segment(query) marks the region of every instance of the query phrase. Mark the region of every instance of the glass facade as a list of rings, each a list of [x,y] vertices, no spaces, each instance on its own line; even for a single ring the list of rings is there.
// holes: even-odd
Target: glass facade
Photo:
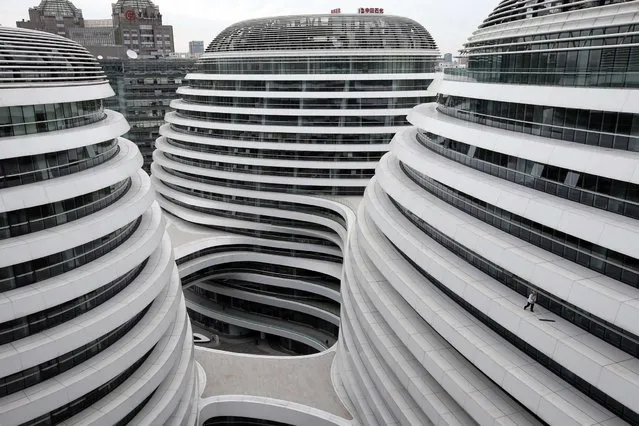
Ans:
[[[213,113],[185,110],[178,109],[177,113],[179,117],[202,120],[208,124],[215,123],[248,124],[269,126],[295,126],[318,127],[361,127],[374,126],[378,127],[389,126],[406,126],[409,124],[406,120],[405,114],[396,116],[370,116],[366,115],[350,116],[320,116],[276,115]]]
[[[439,231],[391,198],[392,202],[399,211],[430,238],[471,265],[503,285],[513,290],[523,297],[527,297],[532,288],[537,292],[537,299],[535,303],[547,309],[558,316],[612,345],[635,357],[639,357],[639,337],[572,304],[552,294],[542,290],[538,287],[498,265],[488,260],[476,252],[470,250],[450,237]]]
[[[111,233],[82,245],[48,256],[0,268],[0,293],[22,287],[60,275],[82,266],[109,253],[123,243],[136,231],[141,219],[137,220]]]
[[[29,156],[9,158],[0,160],[0,189],[18,186],[65,176],[95,167],[113,158],[119,152],[118,139],[73,149]]]
[[[293,57],[229,58],[202,59],[197,63],[196,70],[201,73],[218,74],[299,74],[303,75],[316,74],[387,74],[434,73],[436,69],[436,62],[433,57],[426,57],[422,55],[417,56],[349,56]]]
[[[124,289],[135,280],[146,265],[146,261],[117,279],[91,292],[54,307],[11,321],[0,323],[0,345],[12,342],[38,333],[69,321],[105,303]]]
[[[276,184],[236,180],[220,178],[207,177],[166,168],[161,169],[171,175],[196,182],[205,183],[223,187],[253,190],[296,194],[336,195],[362,195],[367,182],[363,182],[361,186],[351,187],[336,187],[323,185],[319,183],[316,185],[302,185]]]
[[[626,407],[564,366],[546,355],[541,351],[528,343],[516,334],[509,331],[504,326],[476,307],[469,301],[459,296],[429,274],[400,251],[401,255],[432,284],[472,315],[513,346],[542,366],[615,414],[634,425],[639,419],[639,414],[630,407]]]
[[[432,82],[432,79],[406,79],[384,80],[380,79],[370,80],[358,80],[356,74],[350,80],[326,80],[322,81],[310,80],[242,80],[238,79],[230,80],[214,80],[186,79],[189,88],[222,91],[256,91],[261,93],[266,92],[367,92],[400,91],[426,91]]]
[[[246,300],[236,297],[232,297],[210,291],[196,285],[188,288],[187,291],[203,297],[215,305],[220,307],[230,315],[233,315],[233,311],[276,319],[282,321],[281,328],[286,328],[286,323],[290,323],[298,326],[308,327],[309,331],[316,332],[308,335],[314,335],[318,331],[326,334],[326,337],[331,337],[333,340],[337,338],[338,332],[338,326],[315,316],[294,310]],[[296,334],[301,333],[298,327]],[[310,353],[316,353],[318,350],[314,350]]]
[[[486,126],[538,136],[589,145],[639,152],[639,114],[622,113],[514,103],[470,98],[455,96],[439,95],[437,110],[445,115]]]
[[[209,192],[181,186],[165,182],[167,187],[185,194],[215,201],[262,208],[272,208],[306,213],[324,217],[338,223],[346,229],[346,222],[343,216],[330,209],[316,206],[315,205],[290,202],[279,200],[273,200],[232,195]]]
[[[513,37],[509,37],[469,43],[465,46],[465,53],[469,55],[468,69],[449,69],[445,71],[447,80],[472,81],[487,83],[622,88],[639,88],[639,42],[639,25],[633,23],[627,25],[601,26]]]
[[[339,169],[305,168],[272,167],[264,166],[256,166],[241,164],[216,162],[201,160],[195,160],[167,153],[163,153],[165,157],[174,161],[196,167],[227,172],[242,174],[248,174],[266,176],[285,176],[299,178],[338,179],[370,179],[374,174],[374,169],[357,169],[353,168]]]
[[[435,97],[403,97],[381,98],[277,98],[255,97],[251,98],[237,97],[214,97],[187,95],[183,95],[183,101],[187,103],[236,108],[307,109],[382,109],[411,108],[418,104],[427,103],[435,100]]]
[[[493,55],[476,59],[468,69],[449,68],[444,71],[448,80],[473,81],[485,83],[541,85],[583,87],[639,88],[639,47],[620,47],[615,48],[557,52],[539,52]],[[572,42],[565,42],[572,45]]]
[[[159,128],[165,124],[164,118],[166,114],[171,111],[170,102],[180,96],[175,92],[182,85],[185,76],[194,69],[195,60],[187,59],[140,59],[107,59],[101,60],[101,64],[104,68],[112,88],[116,95],[104,101],[105,107],[119,112],[124,115],[131,127],[124,137],[135,143],[142,153],[144,160],[143,169],[149,174],[155,142],[159,135]]]
[[[342,151],[338,152],[322,151],[273,150],[268,149],[241,148],[215,145],[211,145],[187,142],[169,138],[165,138],[166,142],[172,146],[189,150],[195,152],[201,152],[209,154],[225,155],[231,157],[270,159],[280,159],[300,161],[319,161],[342,162],[364,161],[368,162],[377,161],[385,154],[386,150],[378,152],[364,151]]]
[[[220,246],[203,249],[183,257],[177,262],[180,265],[191,260],[194,260],[207,255],[226,252],[246,252],[261,253],[300,258],[322,260],[341,264],[342,260],[341,257],[313,251],[313,249],[305,250],[298,250],[264,246],[247,244],[234,244],[232,245]]]
[[[224,285],[237,290],[245,291],[249,291],[256,294],[279,296],[286,300],[301,301],[312,301],[321,302],[316,306],[323,306],[329,311],[339,313],[339,304],[328,298],[311,292],[283,287],[269,285],[253,282],[249,280],[225,279]]]
[[[106,334],[70,352],[61,355],[36,366],[6,377],[0,378],[0,398],[20,391],[52,378],[67,371],[104,351],[123,337],[143,318],[148,309],[148,307],[125,323]]]
[[[207,420],[204,422],[204,426],[293,426],[293,425],[286,423],[271,421],[264,420],[253,418],[233,416],[219,416]]]
[[[339,290],[340,280],[334,277],[320,272],[304,269],[300,267],[294,267],[270,263],[244,261],[242,262],[231,262],[202,269],[183,278],[183,283],[188,283],[193,282],[203,277],[215,274],[221,275],[238,272],[241,273],[253,273],[266,276],[301,281],[313,284],[321,285],[334,290]],[[178,259],[177,264],[185,264],[187,260]]]
[[[80,413],[103,398],[116,389],[128,379],[133,376],[138,369],[146,360],[153,351],[154,347],[122,373],[90,392],[74,400],[69,403],[39,417],[19,425],[22,426],[55,426]]]
[[[361,14],[357,15],[341,14],[320,15],[286,16],[272,17],[242,21],[228,27],[219,34],[209,45],[205,52],[211,53],[220,52],[234,52],[240,57],[244,51],[264,52],[284,50],[294,52],[298,50],[338,50],[347,51],[369,49],[393,51],[398,49],[430,51],[435,56],[437,47],[430,33],[415,21],[405,18],[380,14]]]
[[[474,169],[559,197],[604,210],[609,211],[639,220],[639,185],[533,161],[470,145],[420,130],[417,135],[418,142],[427,148],[447,158]]]
[[[256,223],[262,223],[277,226],[314,230],[326,233],[331,233],[335,232],[331,228],[311,222],[304,221],[257,214],[248,213],[235,210],[226,210],[210,208],[200,207],[181,202],[173,198],[162,196],[175,204],[190,210],[213,215],[220,217],[243,220]]]
[[[317,246],[330,247],[336,249],[341,249],[334,242],[320,238],[299,235],[282,232],[266,231],[258,229],[254,229],[228,228],[223,226],[207,225],[208,229],[234,234],[279,241],[284,241],[305,244],[312,244]]]
[[[402,169],[420,186],[431,194],[464,212],[507,233],[564,258],[633,287],[639,288],[639,259],[617,252],[562,232],[497,207],[443,184],[403,164]]]
[[[117,201],[127,192],[131,185],[131,180],[127,179],[119,183],[96,191],[54,203],[39,205],[25,209],[6,212],[0,212],[0,240],[28,234],[51,228],[86,217],[109,206]]]
[[[48,132],[74,128],[94,123],[104,119],[106,115],[103,109],[101,100],[91,100],[89,101],[60,103],[5,107],[0,107],[0,137],[7,137]]]
[[[305,133],[296,133],[296,129],[291,129],[291,133],[273,132],[269,132],[246,130],[242,131],[199,128],[200,127],[171,124],[171,129],[180,133],[189,134],[227,140],[237,140],[251,142],[284,143],[303,144],[335,144],[339,145],[346,144],[388,144],[394,133],[354,134],[347,134],[347,128],[342,134],[322,134],[321,132]]]

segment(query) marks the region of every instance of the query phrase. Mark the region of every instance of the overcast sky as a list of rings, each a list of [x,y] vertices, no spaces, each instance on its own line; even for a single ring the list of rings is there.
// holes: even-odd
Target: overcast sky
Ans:
[[[435,39],[442,53],[457,53],[467,38],[500,1],[498,0],[337,0],[153,0],[160,8],[165,24],[173,25],[177,52],[188,52],[188,40],[203,40],[206,46],[223,28],[240,20],[277,15],[327,13],[334,8],[341,8],[342,13],[355,13],[359,7],[383,7],[386,14],[410,17],[423,25]],[[28,19],[28,8],[39,4],[40,0],[0,0],[0,26],[14,26],[17,20]],[[72,0],[75,5],[83,10],[84,19],[105,19],[111,17],[111,0]]]

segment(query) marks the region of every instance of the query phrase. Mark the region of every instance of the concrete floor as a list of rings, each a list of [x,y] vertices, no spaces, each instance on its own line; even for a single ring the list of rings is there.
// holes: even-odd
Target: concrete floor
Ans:
[[[335,353],[333,349],[320,354],[308,356],[288,357],[258,356],[244,355],[201,348],[196,348],[195,359],[203,368],[207,376],[207,382],[202,394],[202,398],[225,395],[247,395],[294,402],[330,413],[348,420],[353,419],[335,392],[331,378],[331,368]]]

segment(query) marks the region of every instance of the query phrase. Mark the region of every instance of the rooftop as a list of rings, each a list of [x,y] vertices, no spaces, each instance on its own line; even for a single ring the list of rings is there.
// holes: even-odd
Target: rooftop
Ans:
[[[57,35],[39,31],[18,28],[0,27],[0,58],[3,62],[3,67],[0,71],[0,85],[9,85],[13,88],[17,85],[44,86],[65,84],[102,84],[108,81],[98,61],[83,47],[70,39]]]
[[[330,14],[326,15],[310,15],[271,17],[242,21],[231,26],[222,31],[209,45],[206,52],[286,50],[328,49],[419,49],[436,50],[437,46],[433,38],[423,26],[408,18],[386,15],[365,15]]]
[[[123,10],[131,9],[136,10],[143,10],[150,7],[150,8],[159,9],[151,0],[118,0],[114,5],[115,8],[120,8]]]
[[[488,17],[479,27],[480,29],[509,22],[526,19],[584,9],[613,4],[617,4],[629,2],[635,0],[564,0],[560,2],[556,1],[506,0],[502,0],[499,4]]]

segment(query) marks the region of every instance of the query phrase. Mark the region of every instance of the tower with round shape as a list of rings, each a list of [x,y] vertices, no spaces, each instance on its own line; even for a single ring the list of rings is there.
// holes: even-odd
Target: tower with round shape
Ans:
[[[346,256],[338,371],[352,403],[364,424],[452,424],[639,424],[639,220],[639,51],[634,34],[639,28],[639,1],[548,1],[508,0],[502,1],[464,46],[468,69],[447,69],[436,102],[419,106],[407,118],[415,127],[398,133],[366,191]]]
[[[435,93],[429,91],[439,53],[430,33],[411,19],[379,15],[313,15],[266,18],[240,22],[224,30],[212,41],[179,92],[181,99],[171,103],[176,112],[169,113],[156,145],[152,174],[161,207],[176,218],[176,229],[188,223],[200,226],[196,237],[178,237],[179,241],[189,240],[189,248],[178,247],[178,258],[189,310],[193,319],[223,333],[242,334],[257,332],[290,353],[307,354],[325,350],[335,342],[338,334],[342,250],[357,203],[394,133],[407,127],[405,116],[414,105],[433,100]]]
[[[135,144],[121,137],[129,128],[122,115],[103,109],[102,100],[114,94],[98,62],[83,47],[63,37],[35,31],[1,27],[0,48],[3,53],[0,74],[0,324],[0,425],[98,424],[182,424],[195,421],[194,404],[197,388],[194,372],[192,337],[170,241],[148,176],[141,170],[142,158]]]

